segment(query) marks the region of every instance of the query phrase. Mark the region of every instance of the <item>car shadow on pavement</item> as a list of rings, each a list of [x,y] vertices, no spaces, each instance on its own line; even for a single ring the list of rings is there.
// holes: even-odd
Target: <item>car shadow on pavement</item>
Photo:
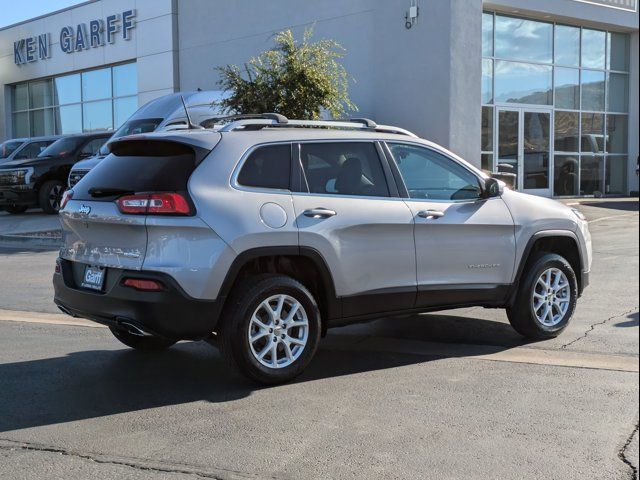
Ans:
[[[263,387],[250,382],[231,372],[216,349],[203,342],[183,342],[162,353],[142,353],[127,349],[81,351],[54,358],[44,358],[0,365],[0,432],[50,425],[199,401],[218,403],[244,398],[256,390],[275,387]],[[363,351],[348,344],[352,339],[377,337],[431,341],[446,341],[458,344],[484,343],[494,345],[501,351],[524,344],[507,323],[479,319],[445,315],[426,315],[399,319],[391,318],[330,331],[325,347],[321,341],[319,351],[309,367],[294,383],[299,383],[423,363],[443,358],[442,353],[437,356],[379,351]],[[338,343],[339,349],[329,346]],[[455,357],[465,357],[458,352]]]
[[[583,201],[579,203],[583,206],[586,206],[599,208],[619,210],[626,211],[639,211],[639,202],[630,200],[628,201],[624,201],[593,201],[595,202]]]
[[[639,326],[639,313],[637,312],[627,316],[628,320],[620,322],[614,324],[615,327],[623,327],[621,328],[635,327]]]

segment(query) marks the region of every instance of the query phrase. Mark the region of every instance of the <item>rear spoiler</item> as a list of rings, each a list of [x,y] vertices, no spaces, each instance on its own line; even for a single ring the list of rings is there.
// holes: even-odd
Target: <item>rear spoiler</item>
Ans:
[[[194,152],[195,156],[196,165],[200,163],[213,149],[217,145],[221,138],[221,134],[210,131],[195,131],[186,135],[183,130],[180,134],[140,134],[120,137],[107,143],[107,147],[110,153],[118,155],[126,154],[142,156],[145,152],[158,147],[162,144],[176,144],[188,147]]]

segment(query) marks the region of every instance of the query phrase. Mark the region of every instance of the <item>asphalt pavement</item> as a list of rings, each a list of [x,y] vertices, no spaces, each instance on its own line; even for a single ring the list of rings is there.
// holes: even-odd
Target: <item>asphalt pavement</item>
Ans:
[[[582,201],[579,207],[591,221],[595,255],[591,283],[580,302],[572,325],[557,339],[527,344],[510,328],[503,311],[474,308],[388,319],[331,330],[308,371],[292,384],[261,389],[226,370],[216,349],[205,343],[182,342],[163,354],[144,355],[122,347],[107,330],[59,314],[51,302],[51,275],[56,252],[0,248],[0,478],[67,478],[186,479],[190,478],[365,479],[379,478],[496,479],[637,479],[638,455],[638,294],[638,201]]]

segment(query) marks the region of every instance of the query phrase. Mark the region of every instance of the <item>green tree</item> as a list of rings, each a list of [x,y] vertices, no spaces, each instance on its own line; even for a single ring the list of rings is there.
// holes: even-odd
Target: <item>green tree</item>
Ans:
[[[310,41],[314,30],[306,29],[301,43],[297,42],[289,29],[275,35],[275,47],[253,58],[241,69],[234,64],[219,68],[220,76],[219,85],[231,95],[219,103],[226,113],[247,114],[273,112],[297,119],[318,119],[322,111],[326,110],[335,118],[343,117],[348,111],[356,111],[357,107],[350,101],[348,94],[349,76],[338,60],[344,57],[345,51],[337,42],[330,40]]]

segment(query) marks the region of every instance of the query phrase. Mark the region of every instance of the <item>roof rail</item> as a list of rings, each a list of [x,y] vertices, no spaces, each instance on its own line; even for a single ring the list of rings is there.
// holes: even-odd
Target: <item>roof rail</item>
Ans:
[[[353,130],[367,130],[404,135],[414,137],[418,136],[405,129],[393,126],[382,125],[378,125],[372,120],[364,118],[356,118],[348,120],[290,120],[283,116],[278,114],[257,114],[255,115],[237,115],[228,117],[220,118],[219,122],[231,121],[217,130],[221,132],[229,132],[237,130],[257,130],[265,128],[329,128]]]

